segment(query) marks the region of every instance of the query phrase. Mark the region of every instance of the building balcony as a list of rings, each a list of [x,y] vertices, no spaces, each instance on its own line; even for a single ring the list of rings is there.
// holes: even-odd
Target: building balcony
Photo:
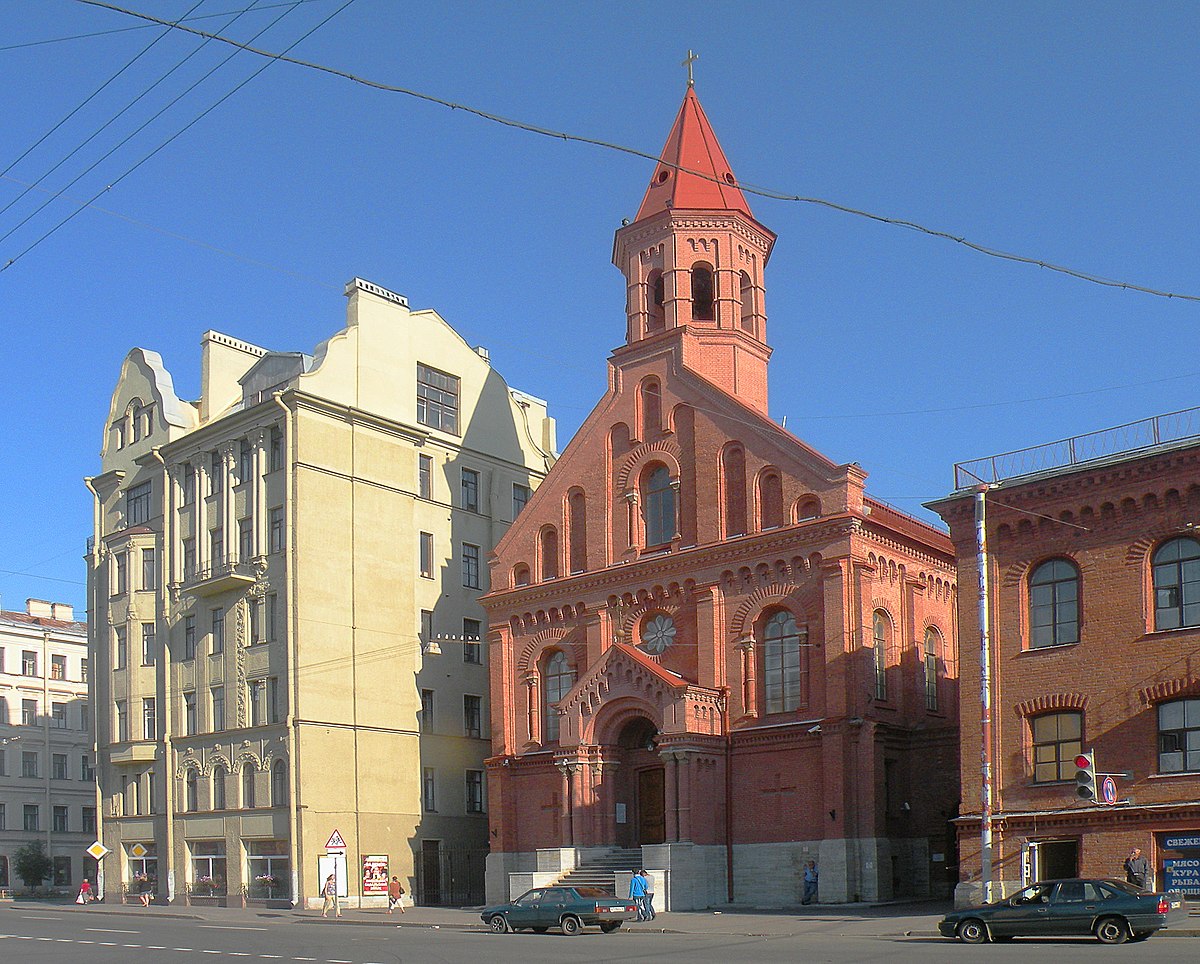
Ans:
[[[155,761],[157,745],[152,742],[140,742],[121,745],[110,752],[109,760],[112,765],[145,764]]]
[[[252,563],[245,561],[224,560],[211,565],[185,572],[179,587],[184,591],[197,596],[208,596],[232,590],[241,590],[253,585],[256,579],[255,569]]]

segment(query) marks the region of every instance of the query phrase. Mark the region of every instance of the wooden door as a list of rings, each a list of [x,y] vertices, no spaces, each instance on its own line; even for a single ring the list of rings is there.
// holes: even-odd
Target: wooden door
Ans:
[[[656,844],[665,842],[665,772],[662,767],[638,771],[638,844]]]

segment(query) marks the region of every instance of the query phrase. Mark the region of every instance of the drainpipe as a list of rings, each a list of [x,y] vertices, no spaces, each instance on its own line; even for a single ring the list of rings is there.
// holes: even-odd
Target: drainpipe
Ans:
[[[96,592],[100,539],[101,502],[92,477],[85,477],[84,483],[93,496],[93,527],[92,550],[88,557],[89,573],[88,612],[88,641],[89,663],[88,697],[91,716],[94,783],[96,822],[96,840],[104,844],[103,794],[100,779],[102,772],[99,757],[99,680],[97,674],[99,662],[91,651],[93,636],[99,616]],[[105,858],[97,859],[95,897],[103,900],[105,892]]]
[[[981,778],[981,879],[985,904],[992,900],[993,881],[992,800],[991,691],[988,561],[986,538],[986,512],[985,495],[989,488],[987,484],[979,484],[975,496],[975,527],[977,551],[978,585],[978,617],[980,630]]]
[[[729,723],[729,708],[730,692],[728,686],[722,686],[722,722],[725,738],[725,773],[724,778],[725,812],[724,816],[727,884],[727,901],[732,904],[735,898],[733,869],[732,814],[732,736]]]
[[[289,863],[292,880],[292,904],[294,908],[300,900],[299,839],[302,829],[300,823],[300,798],[295,749],[298,743],[295,718],[300,674],[296,671],[298,612],[295,596],[297,591],[294,566],[290,564],[295,551],[294,518],[289,518],[284,528],[285,550],[285,581],[288,591],[283,597],[287,610],[287,619],[279,618],[277,625],[283,625],[288,635],[291,690],[285,722],[287,737],[287,758],[289,801]],[[296,503],[292,493],[294,433],[292,411],[282,399],[282,392],[276,392],[271,396],[283,413],[283,470],[285,474],[285,504],[294,516]]]
[[[174,485],[158,445],[150,449],[152,457],[161,465],[163,482],[162,497],[162,547],[157,560],[156,600],[156,647],[160,638],[164,644],[159,647],[162,658],[156,658],[156,699],[158,689],[157,680],[161,673],[163,698],[158,704],[159,742],[163,749],[163,762],[162,777],[165,832],[167,903],[173,902],[176,890],[174,840],[175,786],[173,761],[169,758],[171,743],[172,700],[170,649],[168,643],[168,594],[166,584],[169,561],[173,555],[174,543]],[[153,814],[154,801],[148,791],[149,803],[148,810]],[[181,865],[186,875],[187,857]],[[157,627],[160,622],[164,633],[158,634]]]

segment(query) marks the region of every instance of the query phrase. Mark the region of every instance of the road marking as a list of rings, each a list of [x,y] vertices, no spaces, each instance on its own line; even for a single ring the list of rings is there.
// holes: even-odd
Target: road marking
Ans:
[[[202,929],[218,929],[244,931],[268,931],[267,927],[245,926],[221,925],[196,925]]]
[[[192,950],[191,948],[183,947],[173,947],[172,950],[180,952],[191,952]]]
[[[26,915],[22,915],[22,919],[43,920],[63,920],[64,918],[60,916],[44,916]]]
[[[135,934],[140,933],[140,931],[134,930],[118,929],[96,928],[85,928],[85,931],[90,932],[112,933],[119,934]]]

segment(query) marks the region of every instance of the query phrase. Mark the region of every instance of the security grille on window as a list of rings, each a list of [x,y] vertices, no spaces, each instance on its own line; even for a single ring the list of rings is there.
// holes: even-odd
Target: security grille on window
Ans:
[[[481,589],[480,576],[480,546],[464,543],[462,547],[463,551],[462,565],[463,569],[463,578],[462,583],[464,587],[474,589]]]
[[[463,468],[461,472],[461,500],[462,508],[472,511],[479,511],[479,489],[480,477],[477,471]]]
[[[1082,714],[1077,712],[1065,712],[1042,715],[1031,720],[1034,779],[1035,783],[1054,782],[1072,779],[1076,769],[1074,759],[1082,751]]]
[[[482,813],[484,809],[483,802],[483,771],[477,770],[466,770],[466,809],[468,813]]]
[[[144,482],[128,489],[126,495],[126,521],[129,526],[144,524],[151,518],[151,500],[152,486],[150,482]]]
[[[456,434],[458,430],[459,378],[418,363],[417,368],[417,419],[422,424],[437,429]]]
[[[1158,708],[1159,754],[1159,773],[1171,773],[1200,771],[1200,699],[1186,699],[1160,704]]]
[[[463,619],[463,657],[465,663],[476,664],[481,664],[482,660],[481,627],[481,621],[473,619]]]

